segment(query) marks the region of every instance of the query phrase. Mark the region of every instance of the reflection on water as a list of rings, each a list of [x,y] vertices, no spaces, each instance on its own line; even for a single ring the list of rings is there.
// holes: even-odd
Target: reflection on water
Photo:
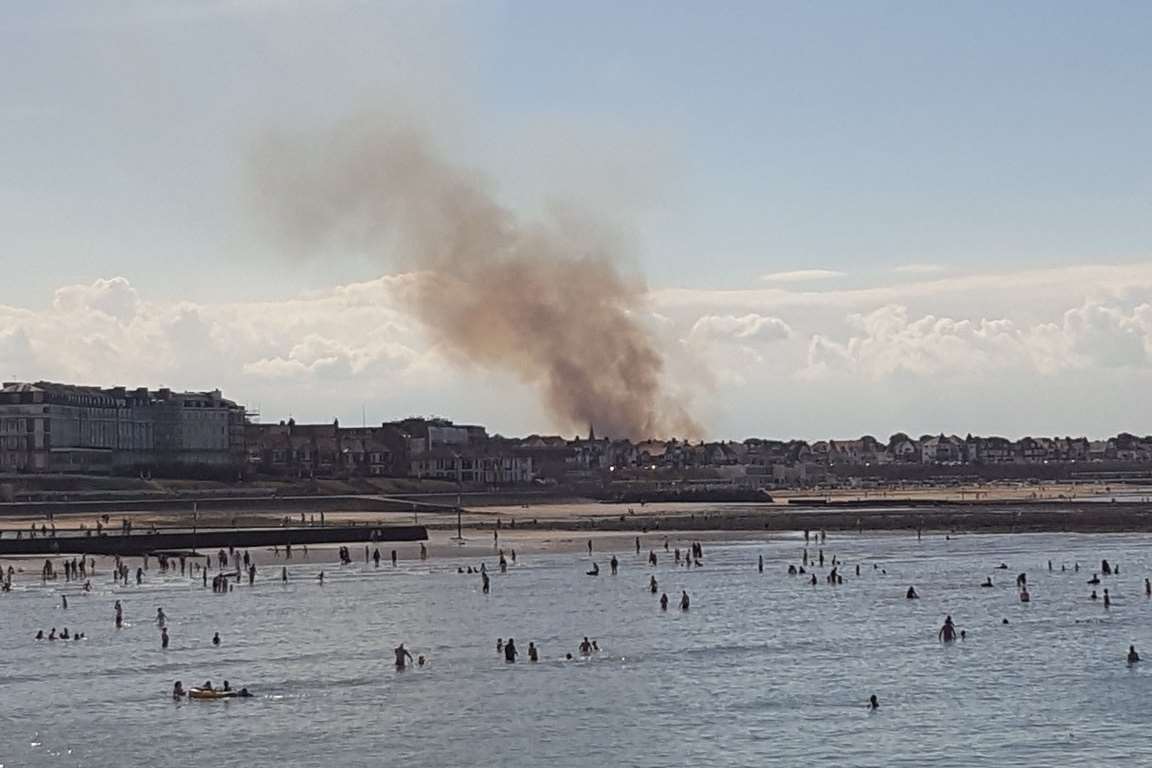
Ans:
[[[387,761],[419,766],[585,765],[660,766],[708,760],[717,765],[782,764],[920,766],[937,759],[956,765],[1093,765],[1152,753],[1143,721],[1152,668],[1127,667],[1123,658],[1130,642],[1152,657],[1152,603],[1143,596],[1143,578],[1152,572],[1152,537],[1023,535],[1013,536],[829,538],[824,555],[845,560],[843,586],[812,585],[784,573],[804,546],[796,537],[705,546],[704,567],[687,571],[663,556],[654,570],[630,549],[620,551],[621,573],[613,578],[601,553],[601,576],[587,577],[588,558],[565,554],[524,557],[503,576],[489,557],[493,593],[482,596],[478,577],[456,574],[457,560],[381,567],[297,564],[287,587],[278,582],[279,566],[263,568],[255,587],[215,596],[196,582],[150,572],[145,586],[114,590],[103,572],[90,596],[68,587],[70,609],[59,609],[59,583],[43,587],[28,574],[0,598],[0,763],[10,766],[149,765],[175,761],[231,766],[375,766]],[[172,703],[167,694],[177,678],[187,686],[227,679],[258,694],[249,701]],[[1102,557],[1121,565],[1121,575],[1104,578],[1113,608],[1089,601],[1087,580]],[[541,663],[504,665],[494,643],[511,635],[524,654],[531,640],[541,651]],[[427,667],[396,674],[390,649],[400,642],[430,659]],[[945,613],[967,632],[967,641],[944,648],[935,639]],[[83,642],[34,642],[35,631],[66,627],[89,635]],[[589,660],[564,661],[585,635],[598,640],[603,651]],[[168,617],[171,647],[162,652],[153,617],[161,605]],[[672,608],[663,614],[647,585],[654,572]],[[1021,605],[1012,584],[1026,570],[1033,602]],[[129,628],[113,630],[113,600],[123,600]],[[692,612],[674,611],[681,588],[692,595]],[[864,705],[875,692],[882,709],[870,714]],[[922,599],[903,599],[913,583]],[[990,574],[996,589],[977,587]],[[324,587],[312,578],[324,567]]]

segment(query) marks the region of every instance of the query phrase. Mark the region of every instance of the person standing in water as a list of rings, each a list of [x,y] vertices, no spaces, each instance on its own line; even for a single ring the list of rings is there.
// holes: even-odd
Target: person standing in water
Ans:
[[[1140,658],[1139,654],[1135,651],[1134,645],[1130,645],[1129,650],[1127,656],[1127,664],[1134,664],[1140,662]]]
[[[951,616],[947,615],[943,625],[938,633],[938,638],[945,643],[950,643],[956,641],[957,633]]]
[[[869,703],[869,709],[874,711],[879,709],[878,697],[874,694],[870,696]]]
[[[486,572],[481,572],[482,580],[482,594],[489,594],[490,590],[490,582],[489,577]]]
[[[654,594],[658,591],[658,585],[655,575],[651,575],[649,584],[650,592]]]
[[[513,638],[509,638],[504,646],[504,654],[506,663],[511,663],[515,662],[518,652],[515,646]]]
[[[682,590],[682,596],[680,602],[680,610],[684,612],[688,611],[690,607],[690,599],[688,594],[686,590]]]
[[[538,652],[534,644],[534,642],[530,642],[528,648],[528,655],[529,661],[534,663],[538,661]]]
[[[406,648],[402,642],[399,646],[394,649],[395,659],[395,667],[397,671],[404,671],[408,662],[413,660],[413,658],[409,651]]]
[[[761,573],[764,571],[763,556],[759,554],[758,559],[758,572]]]
[[[123,622],[123,609],[120,601],[118,599],[115,603],[115,625],[117,629],[122,628]]]
[[[168,631],[166,627],[161,627],[161,641],[162,649],[167,649],[169,645],[169,635]]]
[[[1106,587],[1103,591],[1104,606],[1106,609],[1110,608],[1111,602],[1109,591]]]
[[[660,598],[660,605],[662,611],[667,611],[669,599],[666,593],[663,593]]]
[[[614,554],[610,561],[610,567],[611,575],[617,575],[618,567],[618,560]]]

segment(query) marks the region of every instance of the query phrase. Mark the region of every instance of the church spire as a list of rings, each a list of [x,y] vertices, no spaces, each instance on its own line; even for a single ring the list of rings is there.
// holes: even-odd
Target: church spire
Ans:
[[[596,437],[595,436],[594,426],[590,422],[588,441],[591,442],[595,441]]]

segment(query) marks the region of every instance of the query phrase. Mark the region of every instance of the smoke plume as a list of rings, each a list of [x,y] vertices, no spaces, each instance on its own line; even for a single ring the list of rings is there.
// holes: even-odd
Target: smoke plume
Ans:
[[[640,319],[646,289],[641,278],[624,276],[617,265],[618,245],[604,229],[588,221],[562,216],[527,222],[496,202],[482,179],[439,158],[422,134],[375,119],[346,123],[330,136],[278,136],[263,143],[256,154],[255,171],[260,207],[290,248],[310,252],[360,252],[391,266],[421,273],[410,299],[412,309],[434,340],[459,358],[491,370],[510,372],[537,388],[558,428],[581,431],[594,424],[598,434],[632,438],[698,436],[701,428],[665,389],[663,357]]]

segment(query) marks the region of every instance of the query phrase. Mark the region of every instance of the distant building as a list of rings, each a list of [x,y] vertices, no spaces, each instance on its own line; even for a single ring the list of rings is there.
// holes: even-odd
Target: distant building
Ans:
[[[243,467],[245,408],[222,397],[219,390],[207,392],[88,387],[40,381],[34,383],[6,382],[0,389],[0,471],[103,473],[152,470],[195,473],[204,470],[220,472]]]

